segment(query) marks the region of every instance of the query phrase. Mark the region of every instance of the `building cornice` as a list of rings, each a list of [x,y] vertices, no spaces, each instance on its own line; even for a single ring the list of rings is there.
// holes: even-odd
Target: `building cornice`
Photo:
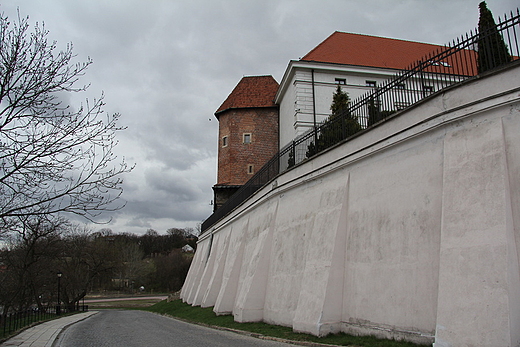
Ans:
[[[288,65],[288,66],[280,83],[280,86],[275,96],[275,103],[280,104],[282,98],[291,82],[296,70],[300,69],[309,70],[314,70],[324,73],[359,74],[365,74],[380,75],[383,77],[388,77],[401,70],[390,68],[386,68],[341,64],[299,60],[291,60]]]

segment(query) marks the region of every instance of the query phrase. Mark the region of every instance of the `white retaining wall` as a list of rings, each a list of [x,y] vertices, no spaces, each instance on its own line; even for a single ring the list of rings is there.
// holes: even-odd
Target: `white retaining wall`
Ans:
[[[428,99],[409,111],[285,173],[201,236],[196,254],[181,294],[183,300],[193,305],[212,306],[217,314],[233,314],[237,322],[260,321],[294,327],[294,330],[319,335],[342,331],[354,334],[367,334],[433,343],[435,347],[460,346],[520,346],[520,86],[520,66],[516,65],[506,70],[469,82]]]

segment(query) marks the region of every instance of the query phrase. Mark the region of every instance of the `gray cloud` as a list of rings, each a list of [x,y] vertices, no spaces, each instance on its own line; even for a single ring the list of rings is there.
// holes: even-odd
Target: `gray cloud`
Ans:
[[[32,21],[44,21],[50,38],[58,41],[58,47],[65,47],[66,43],[73,42],[78,62],[91,57],[94,61],[81,83],[92,83],[88,92],[62,97],[75,108],[87,98],[98,98],[104,90],[107,113],[121,112],[121,124],[129,127],[119,137],[118,155],[137,165],[135,170],[124,178],[126,208],[113,214],[113,220],[108,226],[117,232],[125,231],[143,233],[150,227],[162,232],[171,227],[192,227],[211,214],[212,185],[216,182],[216,166],[218,121],[212,115],[244,75],[272,74],[279,82],[289,61],[301,57],[336,30],[441,44],[446,43],[476,26],[478,21],[478,0],[326,0],[282,0],[222,1],[200,0],[181,1],[159,0],[99,0],[81,1],[59,0],[34,1],[12,0],[0,6],[0,10],[14,19],[18,6],[22,15],[29,15]],[[488,6],[496,16],[517,8],[517,0],[487,0]]]

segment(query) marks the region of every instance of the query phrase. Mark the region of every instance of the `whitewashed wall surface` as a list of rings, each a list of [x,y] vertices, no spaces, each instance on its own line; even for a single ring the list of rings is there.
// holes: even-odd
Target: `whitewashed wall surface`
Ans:
[[[233,314],[237,322],[259,321],[293,327],[294,330],[319,335],[343,331],[352,334],[367,334],[433,343],[435,347],[458,346],[520,346],[520,86],[520,64],[463,84],[432,96],[416,106],[360,136],[290,170],[259,191],[249,200],[203,234],[181,295],[188,304],[212,307],[217,314]]]

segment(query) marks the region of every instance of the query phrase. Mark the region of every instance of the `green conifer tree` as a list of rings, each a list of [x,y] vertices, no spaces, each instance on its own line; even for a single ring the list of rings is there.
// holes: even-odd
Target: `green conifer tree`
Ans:
[[[508,49],[501,34],[497,31],[497,26],[494,20],[491,12],[487,7],[486,1],[482,1],[479,5],[480,15],[478,26],[479,31],[478,48],[478,72],[481,73],[507,63],[511,61],[511,57],[509,54]]]
[[[311,142],[308,146],[306,156],[309,157],[337,143],[363,129],[362,128],[358,121],[356,116],[352,115],[349,109],[350,100],[348,94],[342,90],[340,85],[338,85],[334,94],[333,95],[333,100],[330,108],[332,112],[325,122],[320,127],[320,132],[317,138],[317,143]]]
[[[348,95],[346,92],[342,91],[341,87],[338,83],[335,93],[333,95],[333,100],[330,108],[332,112],[331,116],[328,118],[333,118],[338,116],[347,111],[350,100]]]

